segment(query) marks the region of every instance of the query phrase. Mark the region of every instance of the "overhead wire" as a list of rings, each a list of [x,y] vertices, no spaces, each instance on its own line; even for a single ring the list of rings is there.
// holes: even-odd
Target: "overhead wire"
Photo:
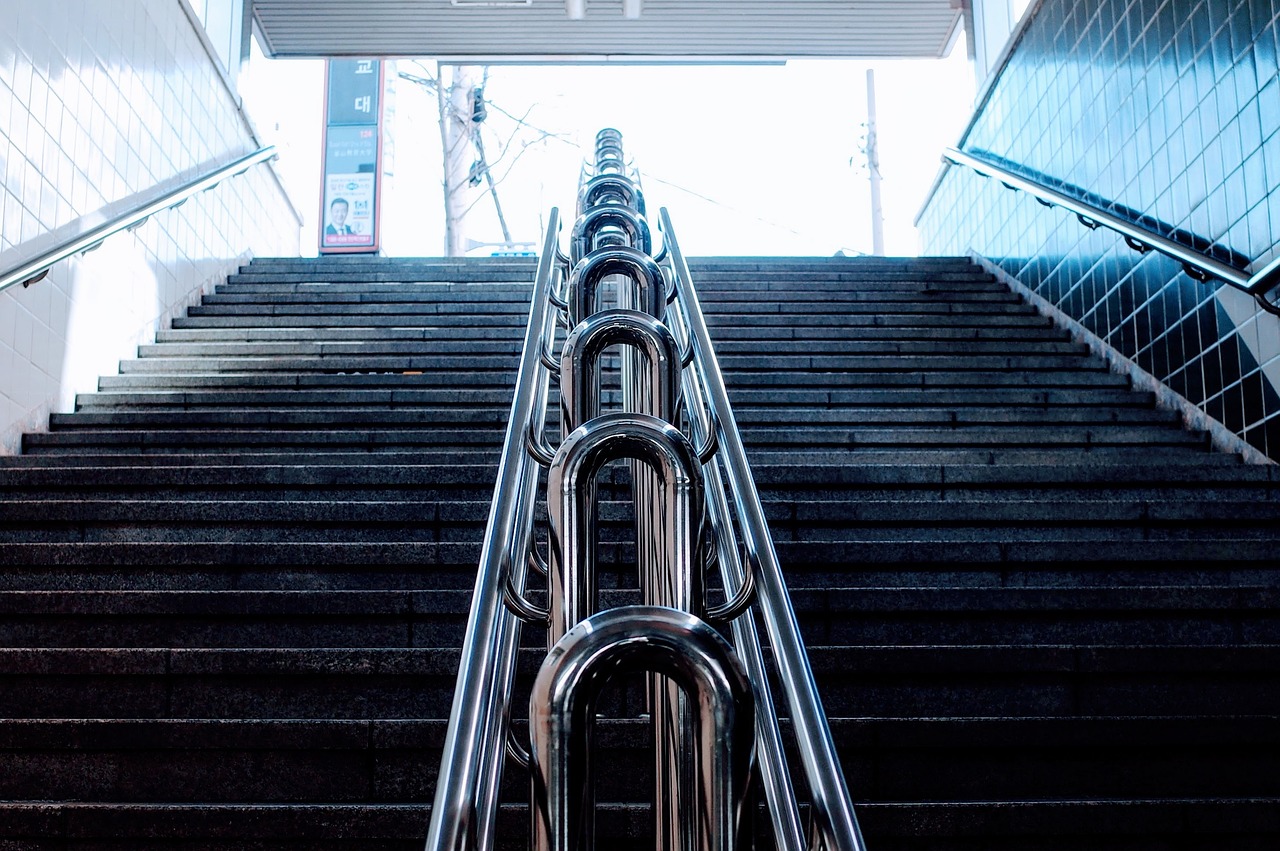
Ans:
[[[490,172],[505,156],[518,128],[523,127],[539,134],[539,138],[524,146],[498,179],[499,183],[509,176],[516,163],[532,146],[550,139],[561,142],[580,151],[586,151],[583,145],[564,134],[548,130],[529,122],[527,118],[537,104],[531,105],[522,117],[518,117],[487,97],[487,86],[489,67],[485,66],[483,79],[486,92],[486,107],[497,111],[517,125],[517,130],[512,131],[505,145],[500,143],[500,155],[494,162],[485,164],[485,171]],[[642,178],[657,182],[705,202],[743,217],[799,237],[806,237],[805,233],[783,224],[725,203],[645,170],[641,170]],[[399,71],[399,76],[413,82],[430,86],[438,86],[438,81],[432,77],[418,78]],[[841,246],[840,250],[864,256],[869,253],[859,249]],[[475,206],[476,200],[467,209]]]

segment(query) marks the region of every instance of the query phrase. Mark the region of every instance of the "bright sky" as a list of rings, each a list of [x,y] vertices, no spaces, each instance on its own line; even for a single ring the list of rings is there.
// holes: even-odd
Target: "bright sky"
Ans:
[[[651,219],[662,205],[669,209],[684,252],[691,255],[825,255],[871,251],[870,187],[865,159],[867,67],[874,67],[885,245],[887,254],[914,255],[920,249],[912,222],[938,170],[940,149],[956,142],[968,116],[976,88],[962,38],[945,60],[791,61],[784,65],[491,66],[485,93],[491,105],[485,145],[492,159],[515,125],[502,111],[556,136],[529,146],[505,174],[519,147],[497,164],[498,193],[513,240],[538,242],[547,212],[556,205],[566,218],[572,214],[579,168],[599,129],[608,126],[622,131],[625,149],[641,172]],[[384,193],[382,228],[384,254],[395,256],[436,256],[443,248],[440,136],[434,92],[400,79],[395,93],[394,170]],[[265,137],[284,148],[279,166],[307,222],[302,252],[313,255],[318,208],[323,61],[266,59],[254,57],[245,98]],[[491,197],[481,192],[467,224],[466,235],[480,242],[502,241]],[[538,138],[528,127],[518,139]]]

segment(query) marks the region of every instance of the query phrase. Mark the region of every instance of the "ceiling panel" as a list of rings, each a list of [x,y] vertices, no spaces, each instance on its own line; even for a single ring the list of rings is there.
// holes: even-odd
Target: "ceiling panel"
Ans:
[[[447,60],[569,62],[590,61],[737,60],[804,58],[939,57],[945,55],[963,18],[959,0],[639,0],[639,18],[625,17],[623,0],[587,0],[583,18],[571,20],[565,0],[478,4],[457,0],[253,0],[253,11],[270,55],[278,57],[368,56],[428,56]]]

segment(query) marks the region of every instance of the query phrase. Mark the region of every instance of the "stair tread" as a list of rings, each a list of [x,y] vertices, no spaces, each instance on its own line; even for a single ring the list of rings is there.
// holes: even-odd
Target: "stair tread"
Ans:
[[[870,847],[964,851],[986,846],[1032,850],[1191,837],[1216,846],[1232,831],[1263,843],[1280,833],[1280,725],[1275,724],[1280,662],[1280,471],[1221,451],[967,258],[693,258],[689,260],[810,659]],[[204,851],[421,848],[519,358],[534,259],[254,258],[125,362],[0,467],[0,679],[0,786],[0,834],[28,849],[200,848]],[[644,767],[603,777],[601,837],[651,848],[639,690],[624,686],[607,699],[596,741]],[[626,470],[615,464],[601,473],[600,605],[638,602]],[[500,851],[525,846],[524,782],[509,771],[499,815]],[[523,684],[545,653],[531,627],[516,666]],[[612,365],[603,387],[610,404],[621,395]],[[543,549],[546,506],[537,506]]]

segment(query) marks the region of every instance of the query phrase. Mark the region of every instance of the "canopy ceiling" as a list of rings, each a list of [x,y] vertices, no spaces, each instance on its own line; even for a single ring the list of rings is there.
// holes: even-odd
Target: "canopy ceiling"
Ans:
[[[791,58],[934,58],[946,55],[963,18],[962,0],[515,0],[252,0],[252,12],[271,57],[379,56],[427,56],[447,61],[572,63],[602,61],[773,61]]]

